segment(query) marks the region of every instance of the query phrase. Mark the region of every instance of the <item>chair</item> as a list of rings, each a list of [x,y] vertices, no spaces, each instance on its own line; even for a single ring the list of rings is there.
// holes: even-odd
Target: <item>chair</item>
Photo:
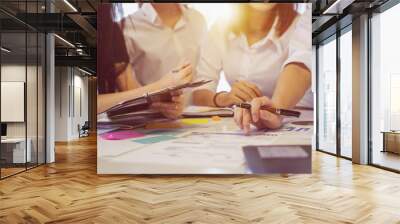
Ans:
[[[78,126],[79,136],[79,138],[84,137],[90,136],[89,135],[89,130],[90,128],[89,121],[85,121],[84,125],[81,128],[79,124]]]

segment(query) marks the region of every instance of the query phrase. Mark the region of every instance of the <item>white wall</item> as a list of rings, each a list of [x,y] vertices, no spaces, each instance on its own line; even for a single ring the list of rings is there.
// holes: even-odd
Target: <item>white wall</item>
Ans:
[[[76,68],[66,67],[56,67],[56,80],[55,87],[56,85],[55,98],[55,141],[70,141],[79,137],[78,129],[78,125],[83,125],[85,121],[88,121],[88,78]]]
[[[14,64],[7,65],[1,65],[1,81],[11,81],[26,82],[25,77],[27,71],[28,77],[28,82],[29,86],[27,89],[27,106],[31,108],[27,112],[36,111],[37,102],[36,95],[36,80],[29,76],[32,74],[36,74],[36,66],[29,66]],[[25,137],[25,122],[7,122],[7,133],[8,137]],[[29,129],[31,127],[36,130],[36,123],[37,117],[36,113],[28,113],[27,118],[29,123],[27,128]],[[7,108],[1,108],[1,110],[7,110]],[[30,132],[28,131],[28,138]],[[30,123],[34,122],[34,124]]]
[[[32,66],[28,65],[27,67],[23,64],[5,64],[1,66],[1,82],[24,82],[26,85],[26,105],[22,109],[24,114],[26,112],[27,117],[26,121],[20,122],[7,122],[7,137],[12,138],[25,138],[25,134],[29,140],[32,153],[31,154],[34,162],[36,162],[36,158],[39,158],[39,163],[43,163],[44,159],[45,141],[44,137],[45,133],[44,127],[45,123],[44,116],[44,83],[43,81],[44,75],[41,67]],[[7,110],[12,110],[9,108],[1,108],[2,111]],[[36,153],[40,155],[37,157]]]
[[[56,67],[55,70],[55,141],[68,141],[69,138],[68,134],[68,130],[69,126],[68,124],[69,110],[68,112],[69,105],[68,101],[69,101],[68,91],[69,85],[69,69],[66,67]]]
[[[88,119],[88,78],[86,77],[81,76],[81,74],[77,75],[75,73],[74,78],[74,90],[73,92],[74,96],[71,96],[74,101],[71,105],[75,104],[73,109],[72,107],[72,114],[71,125],[72,129],[71,132],[72,138],[78,138],[79,136],[78,129],[78,125],[82,126]]]
[[[25,82],[25,73],[26,73],[25,69],[26,69],[24,64],[24,66],[20,65],[2,65],[1,68],[1,81],[16,81]],[[23,122],[14,122],[10,123],[7,123],[7,137],[25,137],[25,123]],[[8,108],[1,108],[1,110],[5,110]]]

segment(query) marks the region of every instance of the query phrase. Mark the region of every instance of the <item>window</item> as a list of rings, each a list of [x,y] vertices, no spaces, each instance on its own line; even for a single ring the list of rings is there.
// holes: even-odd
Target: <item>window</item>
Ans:
[[[371,109],[370,120],[371,122],[370,129],[372,144],[370,159],[373,164],[393,169],[400,170],[400,134],[395,132],[400,130],[400,103],[399,99],[400,91],[400,64],[398,58],[398,54],[400,51],[400,46],[398,42],[400,38],[400,34],[396,28],[400,19],[400,5],[397,5],[381,13],[374,15],[371,20],[372,38],[371,54],[372,60],[371,85],[371,94],[370,101]]]
[[[45,35],[39,31],[26,25],[7,14],[0,12],[0,17],[10,22],[0,24],[0,48],[1,46],[0,68],[1,94],[0,103],[2,134],[2,138],[0,146],[0,178],[4,178],[37,166],[41,164],[45,163],[45,60],[46,56],[45,51]],[[44,1],[24,2],[18,2],[18,8],[17,12],[22,16],[26,13],[40,13],[43,9]],[[0,7],[16,4],[9,1],[0,1]],[[12,101],[10,96],[13,96]]]
[[[345,157],[352,158],[352,36],[351,27],[348,27],[351,29],[346,32],[340,36],[340,154]]]
[[[336,78],[337,74],[336,67],[336,40],[334,36],[332,40],[319,46],[318,51],[318,93],[317,91],[318,97],[318,144],[317,149],[332,153],[336,153],[336,116]]]

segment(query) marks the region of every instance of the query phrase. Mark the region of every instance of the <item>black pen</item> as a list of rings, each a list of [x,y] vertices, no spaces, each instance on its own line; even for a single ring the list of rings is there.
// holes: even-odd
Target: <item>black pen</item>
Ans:
[[[267,106],[261,106],[260,108],[261,110],[265,110],[278,115],[295,117],[299,117],[301,114],[301,112],[292,110],[285,109],[281,109]],[[235,106],[246,109],[251,109],[251,104],[247,103],[238,103],[240,104],[235,104]]]
[[[177,68],[172,70],[172,73],[176,73],[181,72],[179,71],[185,68],[190,65],[189,63],[182,66],[183,67]]]

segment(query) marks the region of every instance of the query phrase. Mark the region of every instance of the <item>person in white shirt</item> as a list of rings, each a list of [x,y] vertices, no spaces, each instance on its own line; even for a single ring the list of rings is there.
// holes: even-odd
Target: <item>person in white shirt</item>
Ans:
[[[123,63],[125,69],[115,75],[116,85],[114,88],[119,90],[119,92],[106,94],[101,94],[98,111],[103,111],[123,101],[131,99],[146,93],[192,81],[193,74],[192,67],[196,66],[199,58],[199,47],[206,34],[206,24],[204,19],[200,13],[181,4],[175,3],[142,3],[138,11],[124,19],[121,23],[125,45],[128,56],[128,61]],[[152,104],[153,108],[158,109],[170,118],[177,118],[182,113],[184,102],[180,91],[174,95],[172,104],[166,103],[162,103]],[[170,72],[178,69],[180,72]]]
[[[124,20],[124,25],[123,29],[131,65],[134,71],[135,85],[138,86],[149,84],[158,80],[173,69],[184,60],[189,62],[193,68],[197,65],[199,58],[200,50],[200,46],[207,34],[207,29],[205,20],[199,12],[190,8],[183,4],[173,3],[143,3],[138,11]]]
[[[214,81],[205,88],[196,89],[193,94],[193,102],[198,105],[224,107],[228,107],[241,102],[249,102],[253,100],[279,108],[291,108],[297,106],[313,108],[313,97],[310,90],[311,82],[311,58],[312,54],[311,43],[311,9],[307,8],[301,15],[296,9],[297,4],[287,3],[250,3],[236,5],[238,14],[233,22],[219,21],[210,29],[197,70],[198,79],[210,79]],[[278,115],[263,111],[261,118],[268,122],[262,122],[251,120],[250,112],[236,107],[235,112],[235,119],[240,127],[248,131],[251,122],[261,128],[277,128],[281,126],[282,119]],[[219,80],[219,75],[222,70],[231,86],[230,92],[222,92],[216,93],[216,87]]]

